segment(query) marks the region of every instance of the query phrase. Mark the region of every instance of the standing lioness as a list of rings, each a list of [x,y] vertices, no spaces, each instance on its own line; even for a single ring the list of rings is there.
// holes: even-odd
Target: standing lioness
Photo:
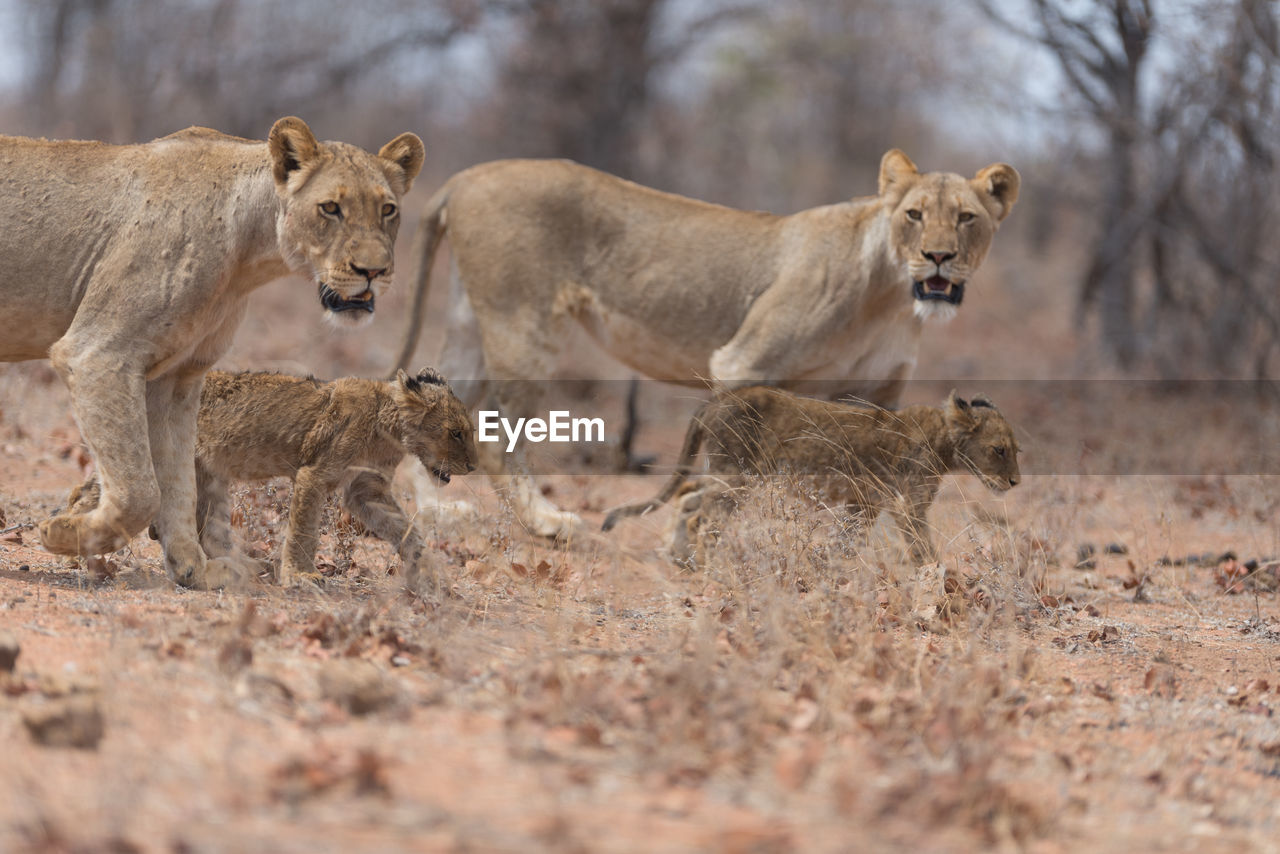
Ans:
[[[224,586],[246,570],[227,557],[209,563],[196,538],[194,449],[197,411],[204,372],[227,350],[252,290],[292,270],[312,280],[327,316],[351,321],[366,317],[390,279],[400,197],[407,192],[424,159],[420,138],[402,133],[374,155],[342,142],[318,142],[305,123],[290,116],[275,123],[266,142],[251,141],[196,127],[139,146],[0,137],[0,204],[6,216],[0,244],[0,361],[49,358],[70,389],[77,422],[98,463],[102,484],[101,503],[90,512],[61,514],[39,525],[44,546],[57,554],[90,555],[119,549],[149,521],[156,520],[169,574],[181,584],[203,588]]]
[[[906,154],[893,149],[881,159],[878,195],[806,210],[787,216],[737,210],[657,191],[566,161],[502,161],[479,165],[453,176],[428,203],[418,234],[415,309],[399,365],[406,367],[416,340],[432,259],[443,236],[449,235],[453,277],[447,343],[439,364],[451,381],[494,379],[498,408],[513,419],[542,413],[540,381],[552,378],[570,323],[578,322],[615,358],[653,379],[698,386],[767,384],[829,396],[851,395],[885,406],[895,406],[915,363],[925,319],[948,319],[959,306],[997,231],[1019,197],[1020,177],[1011,166],[996,162],[969,179],[948,172],[920,173]],[[550,536],[568,534],[578,525],[576,516],[558,511],[525,478],[510,483],[517,511],[531,532]]]

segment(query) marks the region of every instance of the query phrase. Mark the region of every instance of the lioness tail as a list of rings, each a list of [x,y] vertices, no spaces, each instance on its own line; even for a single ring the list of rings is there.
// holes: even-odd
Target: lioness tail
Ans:
[[[423,322],[429,289],[431,272],[436,252],[447,227],[445,212],[450,189],[447,183],[428,201],[415,235],[414,252],[416,266],[411,281],[413,300],[410,312],[410,321],[403,338],[400,354],[389,378],[394,378],[397,370],[407,370],[417,344]]]

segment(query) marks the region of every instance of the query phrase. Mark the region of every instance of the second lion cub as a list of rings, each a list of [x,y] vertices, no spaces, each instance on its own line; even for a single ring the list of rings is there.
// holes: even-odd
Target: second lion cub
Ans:
[[[412,377],[402,370],[392,382],[348,377],[329,381],[265,372],[228,373],[212,370],[206,377],[199,408],[196,463],[198,528],[202,547],[211,558],[232,552],[230,483],[287,476],[293,479],[288,528],[278,579],[283,586],[300,576],[313,576],[321,515],[329,492],[342,485],[342,505],[370,532],[396,547],[403,561],[406,585],[416,586],[424,547],[412,524],[392,498],[389,479],[405,454],[415,455],[440,482],[474,470],[476,461],[474,429],[466,409],[439,374],[427,368]],[[97,502],[98,484],[95,479],[72,491],[72,505]]]
[[[651,500],[612,509],[602,527],[609,531],[620,518],[649,512],[674,497],[686,479],[704,441],[712,475],[721,475],[720,485],[704,487],[681,498],[682,518],[677,522],[674,552],[687,552],[700,519],[713,509],[731,513],[735,501],[733,491],[745,475],[787,474],[799,477],[816,495],[860,523],[871,524],[887,504],[898,523],[914,561],[924,563],[938,559],[927,528],[926,513],[939,488],[944,472],[969,470],[993,490],[1004,491],[1019,483],[1018,448],[1011,426],[989,400],[978,396],[967,402],[953,391],[943,406],[910,406],[897,411],[806,398],[769,387],[753,387],[724,393],[702,406],[690,423],[675,473],[661,492]]]

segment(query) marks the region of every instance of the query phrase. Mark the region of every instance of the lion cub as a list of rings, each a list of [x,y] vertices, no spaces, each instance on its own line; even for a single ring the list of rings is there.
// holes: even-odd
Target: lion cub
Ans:
[[[991,490],[1004,491],[1019,483],[1018,448],[1011,426],[989,400],[980,396],[966,402],[953,391],[942,407],[912,406],[897,411],[810,399],[769,387],[753,387],[722,394],[702,407],[692,419],[675,473],[660,493],[651,500],[617,508],[608,513],[602,529],[611,530],[622,517],[645,514],[671,499],[684,483],[705,440],[711,474],[738,476],[717,479],[719,484],[683,494],[673,551],[685,560],[702,518],[714,508],[729,514],[734,508],[733,488],[741,484],[742,475],[795,474],[821,501],[843,507],[853,520],[870,526],[887,503],[907,543],[913,562],[932,562],[938,557],[927,530],[926,514],[946,472],[967,470],[978,476]]]
[[[289,584],[299,576],[314,577],[319,524],[327,495],[341,485],[343,506],[371,533],[396,546],[403,562],[406,584],[416,586],[424,547],[415,530],[391,495],[390,478],[405,454],[413,454],[442,483],[476,468],[474,429],[466,409],[439,374],[427,368],[412,377],[401,369],[393,381],[346,378],[328,381],[264,372],[229,373],[212,370],[206,377],[199,408],[196,463],[198,528],[202,547],[211,558],[232,553],[229,488],[232,481],[293,477],[288,529],[279,572],[280,584]],[[71,505],[97,503],[98,483],[95,478],[72,491]]]

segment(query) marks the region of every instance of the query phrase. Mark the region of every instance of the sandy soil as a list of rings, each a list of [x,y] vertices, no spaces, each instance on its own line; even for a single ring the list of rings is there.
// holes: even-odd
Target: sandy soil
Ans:
[[[766,485],[703,567],[680,570],[661,555],[665,511],[558,549],[524,535],[483,477],[459,478],[448,491],[479,506],[477,520],[431,532],[445,594],[433,603],[402,593],[391,548],[330,524],[320,559],[328,575],[325,589],[200,593],[174,588],[145,534],[103,563],[69,562],[43,553],[30,529],[0,537],[0,672],[9,648],[20,647],[12,673],[0,675],[0,851],[844,851],[848,850],[1273,851],[1280,826],[1280,611],[1266,559],[1280,555],[1280,477],[1195,475],[1033,476],[1003,498],[966,476],[950,479],[931,515],[946,556],[941,570],[906,567],[895,534],[880,525],[858,550],[832,533],[820,513]],[[89,465],[59,383],[44,364],[0,367],[0,527],[40,519],[55,510]],[[322,332],[305,286],[293,281],[264,290],[227,365],[376,374],[389,362],[391,319],[366,339]],[[1005,318],[996,308],[939,333],[921,363],[934,378],[1006,377]],[[546,480],[549,497],[598,524],[606,508],[656,490],[656,478],[585,472]],[[246,544],[272,554],[284,532],[287,483],[241,489],[237,496]],[[643,447],[669,462],[693,399],[678,392],[647,400]],[[1054,376],[1077,357],[1072,331],[1055,327],[1039,352],[1017,358],[1021,376]]]

